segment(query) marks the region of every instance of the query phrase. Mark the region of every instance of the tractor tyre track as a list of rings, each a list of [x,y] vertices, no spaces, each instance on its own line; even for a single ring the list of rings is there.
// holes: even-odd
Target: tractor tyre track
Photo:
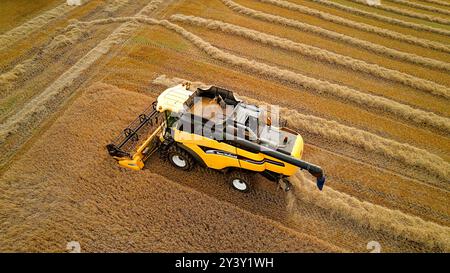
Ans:
[[[433,59],[419,56],[414,54],[403,52],[383,46],[348,36],[332,31],[327,30],[319,27],[303,23],[299,21],[279,16],[266,13],[248,8],[238,4],[230,0],[221,0],[227,7],[236,12],[253,18],[294,28],[330,39],[338,41],[381,55],[385,56],[389,58],[394,58],[401,61],[406,61],[413,64],[417,64],[428,67],[432,67],[438,69],[450,70],[450,64]]]
[[[38,126],[47,116],[60,107],[61,102],[65,100],[77,86],[81,84],[80,76],[84,73],[101,57],[108,53],[112,46],[122,42],[128,37],[129,33],[133,31],[137,25],[136,23],[128,20],[114,30],[107,38],[103,40],[80,59],[71,67],[61,75],[50,85],[43,91],[33,98],[17,112],[5,120],[0,126],[0,150],[6,158],[1,162],[1,166],[4,166],[9,158],[13,155],[12,153],[32,134],[32,130]],[[159,5],[162,1],[158,0],[153,0],[136,14],[141,15],[148,14],[156,10]],[[5,145],[6,142],[17,136],[20,131],[22,134],[19,141],[15,140],[9,145]]]
[[[278,48],[296,52],[302,55],[328,63],[340,65],[353,71],[359,71],[365,73],[384,79],[400,83],[404,85],[431,93],[446,98],[450,98],[450,88],[431,81],[422,79],[405,73],[383,67],[346,56],[334,53],[330,51],[300,43],[295,42],[291,40],[272,35],[266,34],[258,31],[216,20],[212,20],[199,17],[177,14],[170,17],[171,21],[185,23],[196,26],[200,26],[212,30],[219,30],[231,34],[236,35]]]
[[[443,18],[415,12],[413,11],[402,9],[392,6],[385,5],[381,5],[379,6],[373,6],[374,8],[398,14],[404,16],[415,18],[427,21],[441,24],[448,25],[450,24],[450,20]],[[362,0],[350,0],[357,3],[366,5],[366,2]],[[403,3],[407,2],[408,1],[403,1]],[[438,12],[435,9],[434,12]]]
[[[280,0],[258,0],[261,2],[271,4],[279,7],[288,9],[293,11],[297,11],[309,15],[314,16],[327,21],[349,27],[363,31],[376,34],[388,38],[397,40],[414,45],[449,53],[450,51],[450,46],[440,43],[397,32],[363,23],[357,22],[350,20],[324,12],[300,5],[286,1]]]
[[[445,15],[450,15],[450,11],[445,9],[440,8],[428,5],[425,5],[417,3],[411,1],[399,0],[387,0],[387,1],[399,4],[410,7],[420,9],[438,13]]]
[[[444,29],[436,28],[425,25],[421,25],[414,23],[408,22],[394,18],[389,17],[369,12],[359,9],[351,7],[331,1],[323,0],[309,0],[311,1],[328,6],[342,10],[348,12],[377,20],[382,22],[400,26],[403,27],[414,29],[414,30],[425,31],[447,36],[450,36],[450,31]]]
[[[74,9],[74,6],[70,6],[64,3],[26,22],[19,26],[0,35],[0,50],[1,50],[12,44],[17,41],[26,37],[31,33],[41,28],[47,24],[51,21],[65,14]]]

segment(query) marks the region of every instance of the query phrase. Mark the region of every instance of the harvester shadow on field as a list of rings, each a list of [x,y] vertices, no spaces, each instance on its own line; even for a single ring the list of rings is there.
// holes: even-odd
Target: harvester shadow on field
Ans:
[[[194,189],[198,191],[214,197],[220,200],[229,202],[237,206],[258,214],[265,216],[269,215],[272,219],[275,215],[277,220],[283,220],[287,218],[285,193],[280,189],[276,183],[272,182],[261,176],[254,175],[252,183],[253,189],[250,193],[241,193],[233,189],[229,184],[225,175],[217,171],[207,169],[201,166],[195,166],[193,170],[189,172],[182,171],[170,165],[168,161],[162,159],[154,155],[147,160],[145,170],[160,175],[176,182]]]

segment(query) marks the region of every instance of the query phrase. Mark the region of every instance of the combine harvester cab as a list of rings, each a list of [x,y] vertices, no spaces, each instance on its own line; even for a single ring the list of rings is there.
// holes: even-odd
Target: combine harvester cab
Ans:
[[[212,86],[207,89],[198,88],[194,92],[190,90],[190,84],[186,83],[169,88],[162,92],[156,101],[123,131],[107,148],[110,155],[118,161],[119,165],[135,170],[143,169],[145,160],[157,150],[170,161],[172,165],[186,171],[191,170],[195,163],[211,169],[219,170],[226,173],[233,188],[242,192],[249,192],[251,185],[251,174],[258,173],[273,181],[277,182],[287,191],[292,187],[288,179],[300,169],[306,170],[316,178],[318,187],[321,191],[325,182],[325,177],[320,167],[301,160],[303,149],[303,140],[300,134],[286,127],[273,125],[268,112],[261,108],[238,100],[231,91]]]

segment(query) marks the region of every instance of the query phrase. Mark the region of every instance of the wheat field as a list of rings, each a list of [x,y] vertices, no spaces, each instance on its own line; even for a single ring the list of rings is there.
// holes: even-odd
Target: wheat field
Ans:
[[[69,6],[63,1],[39,1],[17,13],[12,3],[0,8],[0,80],[0,252],[65,252],[67,242],[78,241],[85,252],[368,252],[367,244],[372,241],[379,242],[383,252],[450,252],[450,3],[442,0],[386,0],[379,6],[367,6],[363,0],[166,0],[90,0],[79,6]],[[138,172],[122,169],[107,154],[105,146],[166,88],[187,80],[194,86],[215,85],[234,91],[245,101],[259,105],[278,105],[288,126],[302,134],[305,144],[304,159],[323,167],[328,179],[323,192],[316,189],[310,175],[302,171],[290,178],[295,188],[287,194],[259,175],[250,193],[242,194],[231,189],[223,175],[198,166],[188,173],[176,169],[156,155],[149,158],[144,170]]]

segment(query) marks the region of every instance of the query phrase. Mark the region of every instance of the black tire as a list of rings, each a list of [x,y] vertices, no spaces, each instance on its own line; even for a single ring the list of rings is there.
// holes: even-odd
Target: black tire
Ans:
[[[169,149],[168,155],[168,159],[173,166],[177,168],[182,170],[187,171],[191,170],[194,166],[195,164],[194,160],[190,154],[184,150],[176,146],[174,146]]]
[[[245,193],[250,192],[252,188],[251,181],[251,176],[248,174],[242,171],[232,171],[232,172],[228,174],[228,180],[232,188],[240,192]]]

